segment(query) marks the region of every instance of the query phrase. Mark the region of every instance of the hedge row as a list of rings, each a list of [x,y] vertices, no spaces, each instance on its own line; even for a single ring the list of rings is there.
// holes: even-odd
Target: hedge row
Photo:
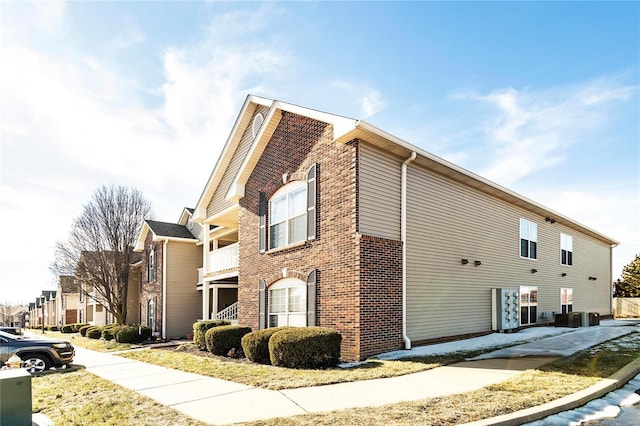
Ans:
[[[253,332],[249,327],[233,325],[226,325],[227,321],[202,321],[194,324],[194,342],[201,350],[205,349],[214,354],[224,356],[228,356],[232,354],[243,354],[252,362],[292,368],[324,368],[337,365],[339,361],[342,337],[340,333],[333,329],[324,327],[282,327],[270,328]]]
[[[104,326],[94,326],[90,325],[81,327],[79,330],[81,335],[93,339],[115,340],[119,343],[135,343],[142,342],[151,338],[152,334],[151,328],[144,326],[111,324]]]
[[[63,333],[77,333],[81,327],[88,325],[87,323],[76,323],[72,324],[67,324],[60,326],[60,327],[59,331]]]

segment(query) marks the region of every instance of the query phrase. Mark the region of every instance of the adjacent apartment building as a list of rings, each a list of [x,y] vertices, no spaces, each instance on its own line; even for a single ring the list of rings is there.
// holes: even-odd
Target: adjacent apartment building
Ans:
[[[517,310],[512,317],[520,327],[550,321],[556,312],[585,311],[611,315],[611,251],[618,242],[563,215],[425,151],[363,121],[331,114],[250,95],[245,101],[221,155],[194,210],[192,220],[202,224],[202,318],[216,318],[225,304],[237,311],[237,322],[257,329],[284,325],[303,326],[316,325],[337,328],[343,335],[342,358],[360,360],[374,354],[454,337],[491,331],[496,302],[491,300],[493,288],[509,288],[516,292]]]

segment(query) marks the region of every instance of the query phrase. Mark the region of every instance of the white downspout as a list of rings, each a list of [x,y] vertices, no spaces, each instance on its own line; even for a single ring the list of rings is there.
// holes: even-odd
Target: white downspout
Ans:
[[[167,261],[166,263],[167,256],[168,240],[165,239],[163,243],[162,278],[162,338],[165,339],[167,338]],[[157,317],[157,311],[156,314]]]
[[[407,334],[407,303],[406,298],[407,292],[406,285],[407,287],[406,268],[407,261],[406,246],[406,234],[407,236],[406,226],[407,206],[407,166],[415,159],[417,154],[413,151],[410,157],[403,162],[401,172],[401,231],[402,253],[402,335],[406,350],[411,349],[411,341]]]

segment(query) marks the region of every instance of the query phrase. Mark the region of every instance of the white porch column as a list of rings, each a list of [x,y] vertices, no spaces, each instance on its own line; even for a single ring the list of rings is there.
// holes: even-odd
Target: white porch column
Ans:
[[[211,319],[215,319],[215,316],[218,312],[218,308],[217,310],[218,304],[218,289],[216,285],[211,286],[213,294],[212,297],[212,302]]]
[[[203,222],[203,251],[203,277],[207,274],[209,265],[208,266],[209,250],[209,225]],[[202,319],[206,320],[210,319],[209,304],[209,286],[210,282],[203,278],[202,297]]]

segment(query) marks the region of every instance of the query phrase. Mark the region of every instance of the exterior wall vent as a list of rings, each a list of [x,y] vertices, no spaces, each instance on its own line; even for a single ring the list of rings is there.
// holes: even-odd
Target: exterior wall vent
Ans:
[[[264,121],[264,116],[260,113],[258,113],[254,118],[252,125],[252,135],[254,139],[258,133]]]

